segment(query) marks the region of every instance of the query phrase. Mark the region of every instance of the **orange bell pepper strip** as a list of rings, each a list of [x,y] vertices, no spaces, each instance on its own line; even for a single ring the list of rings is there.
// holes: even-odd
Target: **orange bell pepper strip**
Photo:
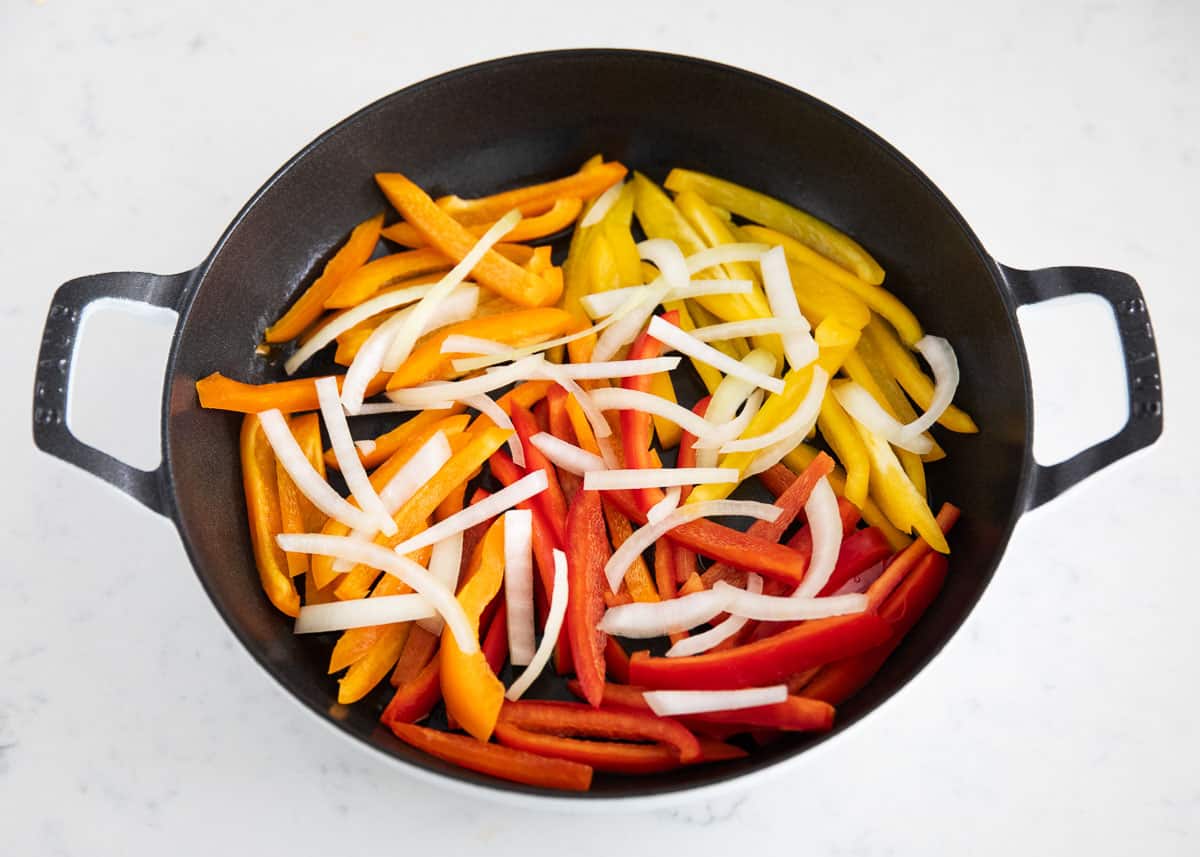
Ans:
[[[303,533],[319,531],[325,522],[326,516],[301,493],[285,469],[276,466],[282,533]],[[314,468],[324,478],[319,416],[315,414],[305,414],[290,420],[290,426],[298,444]],[[286,555],[289,571],[293,577],[303,574],[309,570],[309,558],[307,554],[289,551]]]
[[[396,173],[376,173],[376,181],[394,207],[438,250],[457,263],[467,255],[477,242],[476,237],[442,209],[418,186],[402,174]],[[520,267],[493,250],[489,250],[471,272],[479,284],[504,297],[526,307],[550,306],[557,301],[562,291],[560,280],[556,289],[553,277],[538,276]]]
[[[426,338],[392,376],[387,385],[390,390],[407,387],[433,380],[448,380],[461,374],[453,369],[452,360],[469,355],[445,353],[441,351],[442,345],[450,335],[463,335],[492,340],[516,347],[531,345],[557,337],[570,328],[573,318],[565,311],[552,307],[529,309],[472,319],[447,326]]]
[[[365,655],[353,663],[339,681],[338,702],[342,704],[349,704],[359,701],[387,676],[399,658],[414,623],[404,622],[384,626],[379,638]]]
[[[374,469],[402,450],[416,451],[435,434],[441,430],[449,438],[466,431],[471,417],[462,413],[464,406],[456,402],[449,408],[423,411],[396,428],[376,438],[374,449],[367,454],[358,449],[359,459],[367,469]],[[336,457],[331,448],[323,453],[326,466],[337,470]]]
[[[639,602],[656,602],[660,600],[652,575],[643,558],[639,554],[624,575],[624,584],[632,598]],[[602,503],[612,545],[614,550],[620,547],[633,533],[633,527],[626,510],[620,509],[609,502],[609,495],[617,492],[607,492]]]
[[[394,687],[398,687],[414,680],[437,653],[441,638],[414,623],[409,634],[408,638],[388,682]]]
[[[475,199],[465,199],[455,196],[445,196],[438,199],[436,205],[462,223],[473,223],[495,221],[514,208],[520,209],[524,215],[542,211],[554,201],[564,198],[590,199],[625,177],[627,170],[620,162],[611,162],[586,165],[577,173],[557,180],[528,186]]]
[[[603,568],[611,554],[602,511],[602,502],[598,492],[581,491],[571,505],[567,519],[568,601],[566,617],[575,671],[584,690],[584,697],[595,707],[599,707],[606,670],[607,634],[598,627],[605,610],[604,592],[608,589]]]
[[[251,414],[274,408],[285,414],[317,410],[319,406],[314,379],[302,378],[285,381],[260,384],[248,384],[227,378],[218,372],[196,381],[196,390],[202,407]],[[388,373],[379,373],[368,383],[366,395],[371,396],[383,392],[389,377]],[[340,391],[345,376],[335,376]]]
[[[507,429],[494,428],[456,437],[453,441],[463,444],[447,463],[401,507],[393,517],[397,527],[397,533],[391,537],[377,536],[377,542],[392,548],[426,527],[425,521],[448,494],[465,481],[504,443],[510,433]],[[363,597],[367,589],[379,574],[378,570],[359,565],[348,572],[336,591],[338,598],[343,600]]]
[[[942,588],[948,568],[948,561],[944,555],[927,552],[912,570],[879,607],[879,616],[891,626],[892,634],[886,642],[868,652],[829,664],[821,669],[800,691],[803,696],[835,705],[840,704],[866,685],[924,613]]]
[[[501,779],[538,787],[568,791],[586,791],[590,788],[593,772],[592,767],[560,759],[554,759],[498,745],[481,742],[468,737],[392,720],[388,725],[399,739],[419,750],[461,767]]]
[[[327,309],[340,309],[352,307],[373,296],[387,285],[401,281],[449,270],[453,263],[442,253],[431,247],[405,252],[392,254],[369,261],[345,277],[324,301],[323,306]]]
[[[266,329],[265,340],[269,343],[279,343],[292,340],[304,332],[324,312],[325,302],[345,278],[368,261],[378,242],[383,222],[383,213],[355,226],[346,242],[334,255],[326,265],[321,275],[284,314],[277,322]]]
[[[281,532],[291,534],[308,532],[304,524],[301,506],[301,494],[284,468],[276,466],[277,492],[279,502],[281,525]],[[309,566],[308,555],[300,553],[286,553],[286,560],[289,576],[295,577],[307,572]]]
[[[521,700],[517,702],[506,701],[500,715],[500,722],[531,732],[564,736],[597,738],[611,740],[651,741],[670,747],[684,764],[694,762],[700,758],[700,747],[694,735],[673,719],[659,717],[651,713],[632,710],[601,709],[574,702]]]
[[[553,205],[546,211],[531,217],[526,217],[500,239],[506,242],[524,242],[552,235],[569,227],[578,218],[583,206],[582,198],[574,197],[561,197],[554,200]],[[415,248],[427,247],[428,243],[422,234],[409,223],[399,222],[382,230],[383,237],[402,245]],[[494,225],[494,221],[465,224],[467,230],[478,238]]]
[[[472,655],[464,654],[450,629],[445,629],[439,653],[441,691],[449,714],[466,731],[480,741],[488,741],[504,700],[504,686],[492,671],[482,651],[477,649]],[[490,528],[474,554],[472,572],[457,596],[477,637],[480,615],[500,590],[505,564],[503,518],[499,518]]]
[[[253,549],[263,591],[274,606],[287,615],[294,617],[299,614],[300,600],[283,551],[276,545],[276,537],[281,531],[278,488],[275,475],[276,463],[273,451],[256,416],[248,414],[243,421],[240,438],[240,449],[244,491]]]

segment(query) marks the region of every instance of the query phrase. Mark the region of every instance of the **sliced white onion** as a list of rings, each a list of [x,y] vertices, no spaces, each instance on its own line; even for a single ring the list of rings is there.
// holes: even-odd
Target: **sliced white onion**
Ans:
[[[802,321],[805,325],[809,324],[799,308],[782,246],[777,246],[763,254],[760,260],[766,296],[774,317],[790,321]],[[810,333],[806,330],[801,333],[793,333],[782,336],[784,351],[789,363],[793,369],[800,369],[816,360],[819,355],[818,347]]]
[[[717,451],[721,445],[739,436],[745,430],[761,402],[761,396],[752,413],[749,407],[743,408],[740,416],[737,410],[753,395],[756,386],[736,376],[725,376],[713,393],[704,416],[720,428],[704,438],[698,438],[694,446],[697,451],[697,465],[702,466],[715,466],[717,462]],[[754,349],[741,360],[748,366],[764,374],[774,374],[778,365],[776,357],[765,349]],[[731,423],[741,423],[744,417],[745,424],[735,426]]]
[[[600,491],[629,490],[658,487],[687,486],[736,482],[741,478],[738,468],[721,468],[675,467],[671,468],[637,468],[593,471],[584,475],[584,490]]]
[[[648,523],[655,523],[661,520],[678,507],[682,494],[681,488],[677,486],[670,489],[664,494],[663,498],[647,510],[647,519]]]
[[[360,456],[368,456],[374,453],[377,447],[377,443],[376,440],[370,439],[364,440],[355,440],[355,447]]]
[[[484,499],[446,518],[393,548],[397,554],[406,555],[458,532],[462,532],[499,515],[516,505],[546,490],[548,484],[545,471],[539,469]]]
[[[804,397],[790,416],[773,429],[759,436],[730,441],[720,448],[723,453],[754,451],[764,449],[801,433],[806,434],[816,421],[829,379],[828,373],[821,366],[814,366],[809,387]]]
[[[428,600],[430,604],[445,620],[463,654],[471,654],[478,650],[478,641],[463,609],[451,591],[427,570],[415,562],[378,544],[361,542],[346,537],[318,534],[280,534],[275,541],[283,551],[343,558],[352,562],[379,569],[393,575]]]
[[[440,352],[444,354],[453,353],[489,355],[500,354],[511,350],[511,346],[505,343],[494,340],[458,334],[454,334],[447,337],[443,341]]]
[[[587,228],[600,222],[616,202],[624,186],[624,182],[617,182],[605,190],[594,202],[579,223],[579,228]]]
[[[282,464],[300,492],[319,510],[350,528],[371,528],[377,526],[374,517],[362,509],[354,506],[341,496],[317,473],[296,441],[282,414],[276,408],[257,414],[265,435],[274,452],[278,463]]]
[[[843,528],[837,498],[826,477],[821,477],[815,484],[805,505],[805,514],[812,537],[812,553],[804,578],[793,594],[797,597],[816,598],[827,583],[836,565],[843,538]]]
[[[710,712],[730,711],[784,703],[789,696],[785,683],[773,686],[732,690],[710,691],[684,690],[646,691],[643,695],[646,702],[654,713],[661,717],[689,715]]]
[[[751,280],[729,279],[699,279],[690,281],[686,288],[669,290],[664,299],[681,300],[714,295],[747,294],[753,291],[754,284]],[[639,285],[619,288],[587,295],[580,299],[583,307],[590,317],[594,319],[610,315],[632,299],[640,299],[650,286]]]
[[[350,414],[362,414],[362,404],[368,384],[382,370],[385,354],[404,321],[415,312],[415,307],[401,311],[375,329],[359,349],[347,372],[341,393],[342,404]],[[479,288],[464,284],[436,306],[419,331],[419,335],[470,318],[475,314],[478,304]]]
[[[584,475],[592,471],[605,470],[605,464],[600,457],[551,434],[540,432],[530,438],[531,443],[541,451],[551,463],[558,468],[577,475]]]
[[[456,591],[462,563],[463,533],[457,533],[433,545],[429,565],[429,572],[452,592]],[[418,620],[418,625],[434,635],[440,635],[443,629],[444,621],[439,615],[434,615],[428,618]]]
[[[518,700],[545,668],[556,645],[562,629],[568,602],[568,570],[566,554],[555,548],[553,554],[555,572],[552,598],[542,638],[535,654],[528,667],[509,688],[505,695],[507,699],[514,701]]]
[[[709,365],[728,375],[734,375],[774,393],[781,393],[785,387],[782,379],[760,372],[700,341],[687,332],[665,320],[660,316],[655,316],[650,321],[648,330],[649,335],[666,345],[693,358]]]
[[[439,471],[452,456],[452,450],[444,433],[439,431],[423,444],[421,448],[413,455],[379,491],[381,501],[389,516],[393,516],[415,493]],[[376,533],[376,528],[354,528],[348,537],[361,541],[371,541]],[[350,571],[354,564],[345,560],[338,559],[333,562],[332,570],[336,572]]]
[[[637,244],[637,249],[641,258],[652,263],[671,287],[677,289],[685,288],[691,279],[685,258],[677,244],[669,239],[647,239]]]
[[[535,632],[532,552],[532,514],[530,510],[513,509],[504,514],[504,541],[505,559],[504,582],[509,652],[509,658],[514,666],[524,666],[530,663],[535,653]]]
[[[397,532],[397,526],[370,481],[354,444],[339,396],[337,381],[331,377],[322,377],[315,382],[320,410],[340,471],[359,507],[373,518],[377,530],[391,536]]]
[[[396,404],[407,405],[417,405],[427,408],[436,403],[447,401],[462,401],[469,397],[485,394],[519,380],[527,380],[535,376],[537,368],[544,362],[540,355],[534,355],[469,379],[457,381],[439,381],[391,391],[387,394],[389,399]]]
[[[928,410],[915,420],[903,426],[900,432],[901,439],[907,442],[919,436],[935,424],[952,402],[959,383],[960,375],[956,355],[949,341],[941,337],[926,335],[914,345],[914,349],[921,353],[933,371],[935,383],[933,394]]]
[[[718,430],[703,438],[698,438],[693,447],[697,451],[697,466],[715,466],[720,449],[726,443],[740,436],[748,427],[760,409],[765,397],[765,391],[758,387],[753,391],[741,410],[735,417],[722,425]],[[706,411],[705,418],[710,419]],[[710,418],[715,422],[715,418]]]
[[[701,591],[657,602],[635,602],[608,608],[598,626],[599,630],[613,635],[636,639],[646,639],[689,630],[708,621],[717,615],[726,611],[729,600],[728,596],[714,589]]]
[[[617,592],[625,574],[636,558],[658,540],[676,527],[701,518],[715,516],[744,516],[773,522],[783,511],[779,506],[751,501],[717,500],[690,503],[676,509],[657,522],[649,523],[635,531],[615,550],[605,567],[605,575],[613,592]]]
[[[749,620],[746,617],[731,615],[728,618],[706,631],[678,640],[666,653],[666,657],[683,657],[702,653],[711,649],[740,631]],[[759,574],[749,573],[747,576],[746,591],[759,595],[763,589],[763,579]]]
[[[763,254],[770,249],[770,245],[759,243],[729,243],[705,249],[686,257],[685,261],[689,274],[695,274],[703,270],[723,264],[742,262],[758,262]]]
[[[658,357],[629,360],[595,361],[586,363],[564,364],[556,364],[562,376],[577,379],[604,379],[628,377],[645,374],[653,374],[671,371],[678,367],[681,359],[677,357]]]
[[[868,601],[865,595],[858,594],[833,597],[811,598],[754,594],[730,585],[724,581],[718,581],[712,591],[719,591],[727,597],[727,612],[732,614],[762,621],[798,621],[861,613],[868,607]]]
[[[903,425],[888,413],[884,409],[865,388],[853,381],[840,381],[832,387],[834,394],[842,408],[856,421],[873,434],[885,439],[897,447],[919,454],[928,453],[932,448],[932,441],[923,435],[906,436]]]
[[[633,410],[662,417],[675,423],[692,434],[698,436],[706,436],[716,428],[713,424],[686,408],[654,394],[637,390],[618,388],[596,388],[590,394],[592,402],[599,410]]]
[[[294,634],[320,633],[418,620],[422,623],[433,621],[435,617],[440,620],[427,598],[415,593],[349,600],[301,606],[294,627]]]
[[[632,306],[624,306],[600,324],[612,323],[600,335],[593,350],[592,359],[601,361],[612,359],[620,349],[634,340],[659,304],[666,299],[673,287],[665,276],[661,276],[647,286],[641,296],[632,299]]]
[[[692,330],[689,335],[702,342],[720,341],[740,337],[750,337],[772,335],[786,335],[804,332],[808,329],[808,323],[770,318],[758,318],[711,325]]]
[[[521,220],[521,213],[515,208],[490,227],[471,249],[416,305],[410,315],[406,317],[397,331],[386,353],[383,363],[384,370],[395,372],[409,356],[427,322],[441,302],[446,299],[467,276],[489,250]]]
[[[563,371],[564,367],[544,360],[538,367],[538,376],[555,382],[574,398],[584,414],[603,451],[604,447],[602,441],[612,434],[611,427],[594,401],[592,394],[585,390],[571,377]]]
[[[391,309],[407,305],[425,296],[431,289],[432,285],[419,285],[383,293],[339,314],[309,336],[284,363],[285,374],[292,375],[311,357],[342,334],[369,318]]]
[[[463,398],[463,403],[491,419],[496,426],[507,429],[513,432],[507,439],[506,444],[514,462],[523,469],[526,465],[523,447],[510,417],[495,401],[485,394]]]

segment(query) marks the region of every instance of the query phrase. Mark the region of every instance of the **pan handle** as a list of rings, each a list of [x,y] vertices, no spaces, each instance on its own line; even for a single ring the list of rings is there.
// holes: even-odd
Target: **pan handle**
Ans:
[[[35,444],[42,450],[107,481],[155,512],[166,515],[167,507],[163,488],[162,465],[150,472],[127,464],[106,453],[80,441],[68,428],[67,415],[73,364],[80,325],[89,304],[105,298],[131,301],[176,310],[189,287],[193,271],[172,275],[125,272],[93,275],[72,280],[59,287],[53,298],[44,328],[35,377],[33,403],[33,433]]]
[[[1027,271],[1001,266],[1001,271],[1019,305],[1031,304],[1063,296],[1088,293],[1099,295],[1110,304],[1116,317],[1126,372],[1129,416],[1126,423],[1116,434],[1060,463],[1050,466],[1036,465],[1029,507],[1033,508],[1053,499],[1080,481],[1112,463],[1154,443],[1162,433],[1163,407],[1157,348],[1149,316],[1140,288],[1130,275],[1112,270],[1082,267],[1061,267]]]

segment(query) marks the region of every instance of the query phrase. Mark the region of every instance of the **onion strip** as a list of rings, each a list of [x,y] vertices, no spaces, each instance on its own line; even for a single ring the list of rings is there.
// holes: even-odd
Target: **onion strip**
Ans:
[[[330,376],[315,380],[320,410],[341,473],[359,507],[374,519],[376,529],[389,536],[397,533],[397,527],[371,482],[355,447],[340,400],[336,380]]]
[[[655,523],[663,519],[668,514],[678,508],[682,493],[681,486],[677,486],[670,489],[664,494],[663,498],[648,509],[646,514],[648,523]]]
[[[457,533],[439,542],[433,546],[429,563],[429,572],[452,592],[456,591],[462,563],[463,533]],[[444,621],[441,616],[435,615],[429,618],[418,620],[418,625],[435,635],[440,635],[444,626]]]
[[[857,594],[816,598],[754,594],[730,585],[724,581],[718,581],[711,590],[726,595],[726,610],[731,614],[762,621],[798,621],[861,613],[869,606],[866,595]]]
[[[611,427],[594,401],[592,394],[586,391],[569,375],[563,371],[564,366],[544,361],[538,367],[538,376],[555,382],[576,400],[588,421],[603,452],[604,448],[603,442],[613,434]]]
[[[584,490],[600,491],[629,490],[648,488],[662,488],[708,484],[737,483],[741,477],[738,468],[721,468],[675,467],[671,468],[644,468],[601,470],[588,473],[584,476]]]
[[[803,322],[807,327],[809,323],[800,310],[782,247],[776,246],[762,255],[760,261],[766,296],[774,317],[782,320]],[[800,369],[816,360],[819,355],[819,350],[811,334],[806,330],[802,333],[789,334],[781,336],[787,360],[793,369]]]
[[[542,452],[550,462],[560,469],[581,476],[593,471],[605,470],[605,464],[600,457],[551,434],[540,432],[530,438],[531,443]]]
[[[643,695],[645,701],[654,713],[662,717],[682,716],[710,712],[731,711],[785,703],[788,698],[787,684],[781,684],[765,687],[715,691],[673,690],[646,691]]]
[[[730,441],[721,447],[721,453],[757,451],[774,445],[799,434],[805,435],[817,419],[828,382],[829,375],[821,366],[814,366],[809,387],[804,397],[790,416],[775,427],[762,435]]]
[[[403,594],[305,605],[300,608],[293,630],[297,634],[321,633],[417,620],[421,624],[432,621],[437,615],[427,598],[418,593]]]
[[[527,380],[535,376],[535,371],[543,362],[542,356],[534,355],[505,366],[499,367],[480,376],[458,381],[436,381],[408,388],[390,391],[387,397],[395,404],[416,405],[426,408],[444,401],[463,401],[467,398],[493,391],[519,380]]]
[[[587,228],[599,223],[613,206],[620,195],[624,186],[624,182],[616,182],[599,195],[579,223],[579,228]]]
[[[508,413],[486,394],[481,394],[461,399],[464,404],[474,409],[491,420],[496,426],[512,431],[506,442],[513,461],[523,469],[526,465],[523,446]]]
[[[748,621],[747,617],[731,615],[723,621],[706,631],[678,640],[666,653],[666,657],[679,657],[700,654],[711,649],[740,631]],[[759,574],[749,573],[747,576],[746,591],[756,594],[761,594],[763,587],[763,579]]]
[[[633,410],[662,417],[675,423],[690,433],[698,437],[707,436],[718,428],[689,409],[656,395],[638,390],[619,388],[597,388],[589,393],[593,405],[600,410]],[[611,430],[605,434],[611,434]]]
[[[504,593],[507,616],[507,629],[510,662],[515,666],[524,666],[530,663],[535,653],[534,603],[532,556],[532,514],[531,510],[513,509],[504,514],[504,550],[505,554]]]
[[[710,365],[727,375],[733,375],[777,394],[783,392],[784,384],[782,379],[760,372],[704,343],[687,332],[665,320],[660,316],[655,316],[650,321],[648,329],[649,335],[660,342],[690,357]]]
[[[932,451],[932,440],[926,436],[918,434],[910,437],[905,435],[905,427],[882,407],[866,389],[853,381],[840,381],[832,387],[838,402],[854,420],[876,435],[900,448],[922,455]]]
[[[806,518],[812,537],[812,553],[804,578],[793,594],[797,597],[816,598],[828,581],[836,565],[843,538],[843,528],[837,498],[827,478],[822,476],[814,485],[804,508]]]
[[[751,242],[722,244],[702,250],[687,257],[685,261],[689,274],[696,274],[703,270],[720,265],[741,262],[759,262],[763,254],[770,249],[770,245]]]
[[[720,341],[740,337],[795,334],[809,330],[807,323],[770,318],[758,318],[711,325],[695,329],[689,332],[692,337],[703,342]]]
[[[735,279],[701,279],[690,281],[686,288],[670,289],[663,298],[669,300],[678,300],[691,299],[713,295],[746,294],[753,292],[754,281]],[[602,318],[615,312],[628,301],[645,295],[649,285],[635,285],[592,293],[581,298],[582,306],[591,318]]]
[[[509,688],[505,695],[510,701],[518,700],[545,668],[556,645],[562,629],[568,602],[568,570],[566,554],[555,548],[553,554],[555,572],[552,597],[542,639],[529,665],[521,675]]]
[[[915,344],[914,348],[923,355],[934,373],[935,385],[929,407],[924,414],[901,428],[899,437],[906,442],[920,435],[935,424],[952,402],[960,380],[960,374],[956,355],[949,341],[941,337],[926,335]]]
[[[598,626],[599,630],[609,634],[635,639],[646,639],[689,630],[726,611],[730,598],[724,593],[714,589],[700,591],[678,597],[655,602],[634,602],[613,607],[607,610]]]

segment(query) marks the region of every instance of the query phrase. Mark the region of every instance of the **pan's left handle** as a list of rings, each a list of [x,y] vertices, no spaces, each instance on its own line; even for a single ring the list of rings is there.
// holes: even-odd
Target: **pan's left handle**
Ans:
[[[58,287],[47,315],[36,368],[33,401],[33,434],[36,445],[45,452],[77,466],[110,483],[158,514],[167,514],[161,466],[151,472],[131,466],[79,440],[69,429],[67,415],[73,364],[80,325],[88,305],[100,299],[123,300],[176,310],[187,292],[194,272],[190,271],[172,275],[125,272],[100,274],[72,280]]]

